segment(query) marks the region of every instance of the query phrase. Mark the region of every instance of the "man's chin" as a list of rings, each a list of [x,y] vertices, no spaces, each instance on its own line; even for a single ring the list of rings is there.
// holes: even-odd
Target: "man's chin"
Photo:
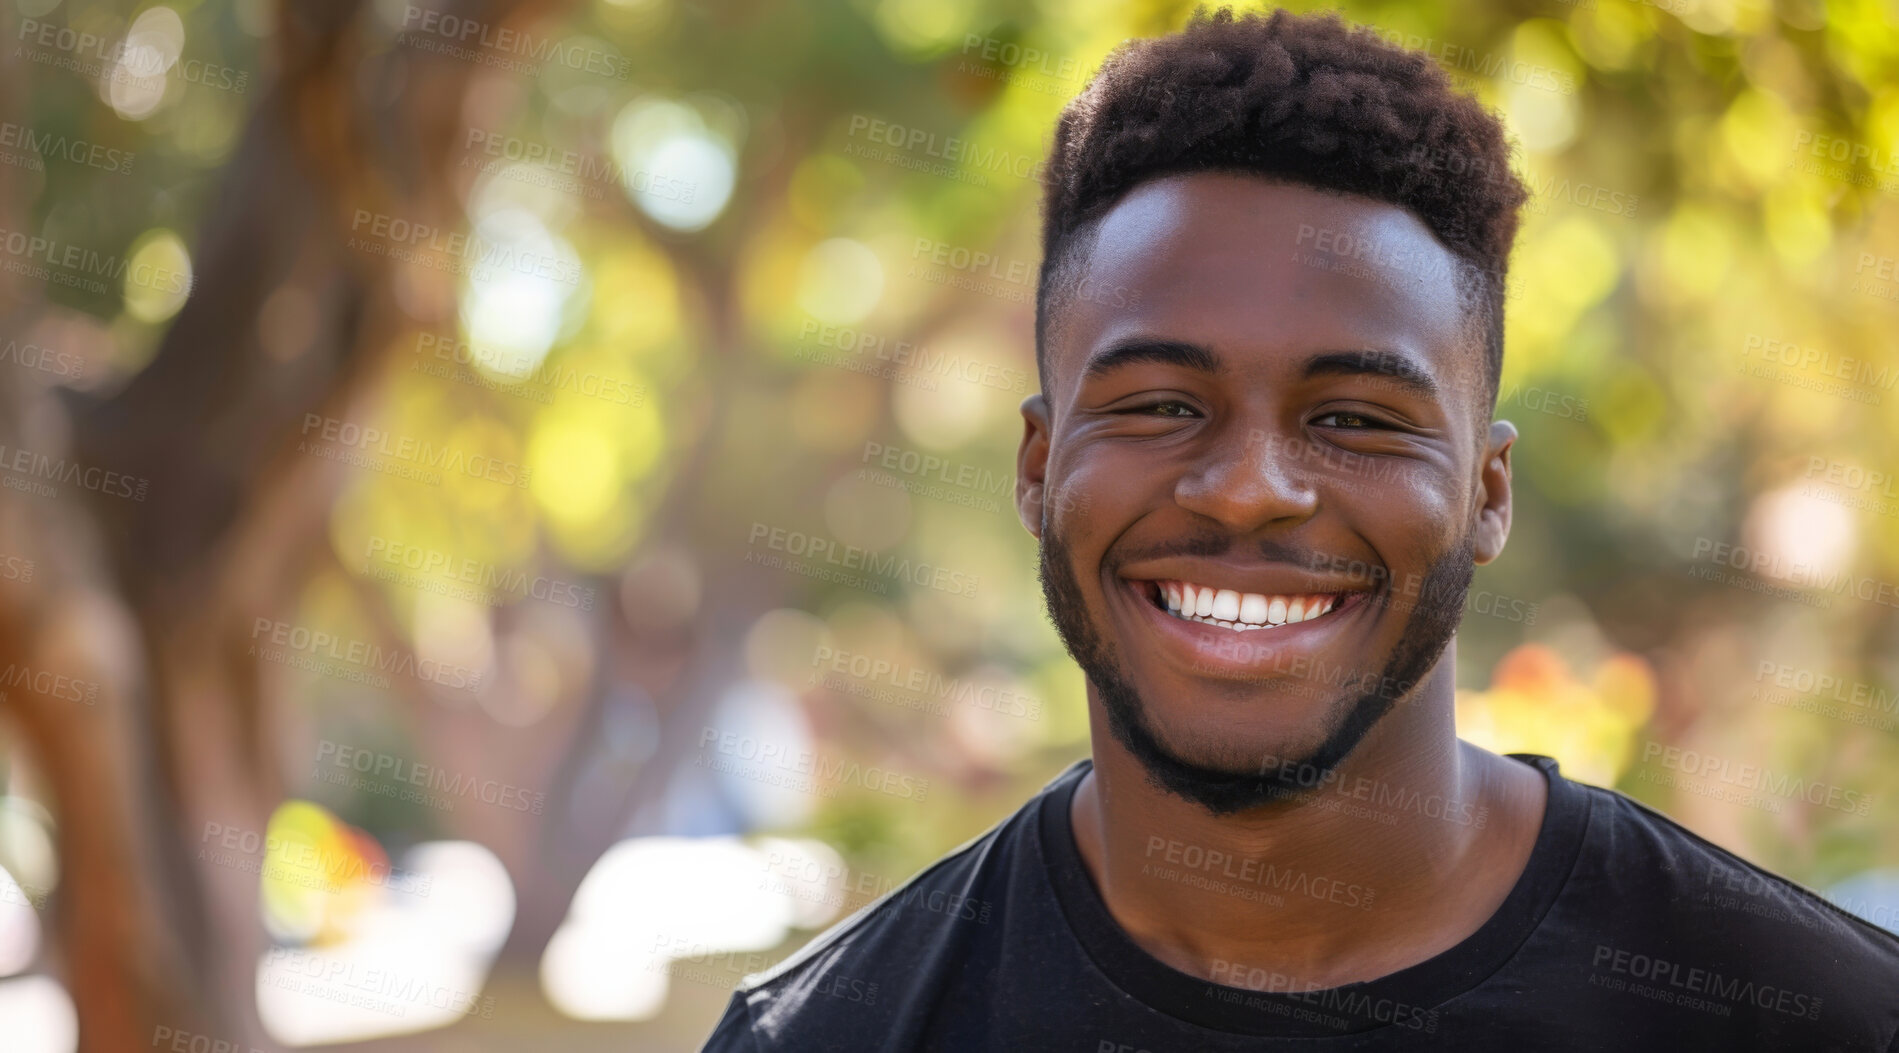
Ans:
[[[1163,738],[1151,725],[1151,713],[1124,683],[1101,690],[1111,732],[1123,748],[1141,765],[1153,786],[1201,806],[1214,815],[1224,815],[1308,796],[1351,751],[1378,714],[1363,712],[1349,714],[1334,733],[1296,744],[1281,736],[1194,741],[1191,736]]]

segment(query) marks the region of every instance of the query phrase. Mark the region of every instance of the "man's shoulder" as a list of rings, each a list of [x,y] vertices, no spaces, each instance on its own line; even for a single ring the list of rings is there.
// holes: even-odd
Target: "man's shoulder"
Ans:
[[[1032,851],[1039,803],[1066,780],[1077,776],[1085,762],[1075,762],[1007,816],[817,936],[775,966],[743,977],[705,1051],[767,1049],[796,1022],[801,1035],[826,1030],[817,1019],[833,1015],[853,1029],[886,1010],[895,1018],[920,1007],[899,1008],[918,991],[934,990],[931,973],[955,970],[971,945],[999,938],[1012,879],[1021,877],[1022,854]]]
[[[1794,995],[1810,996],[1816,1007],[1830,996],[1849,1003],[1860,1000],[1852,993],[1890,992],[1899,981],[1899,936],[1856,915],[1816,891],[1714,843],[1661,812],[1617,790],[1576,782],[1593,800],[1589,850],[1578,863],[1589,908],[1614,920],[1600,931],[1616,936],[1592,948],[1595,964],[1616,963],[1670,982],[1756,981],[1756,988],[1784,987]]]
[[[1890,962],[1899,963],[1899,935],[1880,927],[1839,906],[1819,892],[1708,840],[1664,813],[1617,790],[1581,783],[1576,784],[1597,799],[1607,835],[1601,846],[1610,866],[1635,867],[1642,872],[1627,875],[1635,882],[1675,898],[1668,906],[1681,906],[1683,899],[1732,910],[1741,928],[1749,918],[1772,924],[1791,924],[1813,930],[1849,933]],[[1667,879],[1654,883],[1657,872]]]

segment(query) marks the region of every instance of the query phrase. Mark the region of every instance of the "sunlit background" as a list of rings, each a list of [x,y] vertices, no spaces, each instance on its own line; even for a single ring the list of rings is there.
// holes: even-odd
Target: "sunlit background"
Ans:
[[[1116,42],[1180,26],[1187,4],[968,0],[356,2],[4,0],[0,125],[0,1017],[17,1053],[206,1047],[398,1050],[696,1050],[737,983],[997,821],[1087,749],[1082,682],[1043,615],[1029,538],[1011,509],[1019,401],[1034,389],[1032,310],[1040,163],[1056,114]],[[1882,925],[1899,926],[1899,272],[1899,4],[1892,0],[1554,0],[1550,2],[1346,3],[1346,15],[1434,56],[1505,119],[1533,194],[1513,260],[1501,415],[1517,422],[1515,525],[1506,557],[1479,572],[1458,647],[1459,729],[1487,748],[1553,754],[1572,776],[1618,788]]]

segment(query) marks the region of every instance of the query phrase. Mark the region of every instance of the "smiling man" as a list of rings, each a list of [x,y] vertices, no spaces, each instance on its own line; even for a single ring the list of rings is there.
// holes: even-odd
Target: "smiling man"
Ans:
[[[1612,791],[1568,780],[1548,756],[1491,754],[1455,736],[1453,637],[1475,567],[1502,554],[1511,523],[1511,424],[1491,420],[1501,365],[1505,266],[1524,198],[1499,124],[1429,61],[1330,18],[1218,13],[1172,36],[1125,44],[1062,115],[1049,168],[1036,330],[1041,392],[1025,401],[1016,504],[1041,546],[1041,579],[1055,626],[1087,678],[1093,750],[1008,819],[738,989],[707,1050],[1184,1051],[1797,1049],[1899,1051],[1899,940]]]

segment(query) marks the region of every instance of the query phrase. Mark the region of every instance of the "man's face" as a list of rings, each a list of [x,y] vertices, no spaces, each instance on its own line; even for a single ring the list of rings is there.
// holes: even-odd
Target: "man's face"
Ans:
[[[1102,699],[1114,734],[1163,786],[1221,813],[1289,795],[1338,763],[1430,671],[1455,630],[1474,563],[1494,559],[1508,530],[1508,425],[1488,422],[1483,358],[1459,306],[1455,259],[1413,215],[1391,205],[1238,175],[1196,172],[1138,185],[1100,220],[1083,287],[1129,294],[1069,298],[1047,349],[1051,390],[1027,400],[1017,505],[1042,544],[1042,581],[1058,630]]]

